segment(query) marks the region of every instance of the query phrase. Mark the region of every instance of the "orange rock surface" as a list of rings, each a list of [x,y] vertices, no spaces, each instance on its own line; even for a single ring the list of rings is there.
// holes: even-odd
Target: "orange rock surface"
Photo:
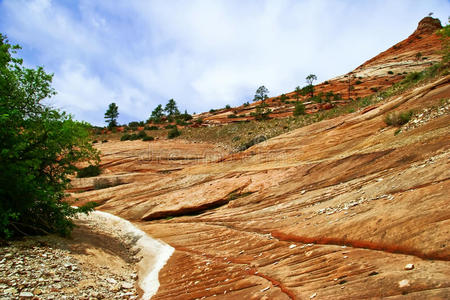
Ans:
[[[222,157],[216,161],[198,160],[205,151],[215,149],[212,145],[183,143],[179,141],[159,141],[150,144],[170,158],[170,149],[183,149],[183,153],[174,155],[179,160],[145,161],[140,159],[140,142],[112,142],[101,145],[103,153],[103,165],[110,176],[128,176],[128,183],[110,188],[75,194],[81,201],[92,200],[102,203],[101,209],[134,221],[149,234],[166,242],[177,250],[160,273],[160,289],[153,299],[192,299],[215,296],[221,299],[328,299],[395,298],[405,295],[418,299],[447,299],[450,292],[450,258],[449,237],[450,223],[449,172],[450,146],[450,75],[390,99],[373,108],[317,123],[271,139],[240,153]],[[401,111],[410,109],[417,110],[417,117],[402,127],[400,134],[394,134],[397,128],[387,126],[383,121],[385,115],[392,110]],[[407,264],[414,264],[414,269],[404,270]],[[167,167],[163,173],[158,165]]]
[[[101,204],[100,209],[131,220],[151,236],[163,240],[176,250],[159,274],[160,287],[153,299],[360,299],[370,298],[449,299],[450,292],[450,74],[423,84],[368,108],[301,128],[268,140],[239,153],[228,154],[216,145],[184,142],[179,140],[146,142],[136,141],[114,141],[97,146],[102,152],[102,177],[122,179],[121,185],[92,191],[93,179],[74,179],[74,187],[83,192],[71,194],[80,202],[96,201]],[[424,42],[438,43],[434,35],[426,36],[422,26],[406,40],[361,66],[358,72],[370,71],[373,79],[381,63],[395,62],[396,49]],[[401,127],[387,126],[384,120],[388,113],[415,110],[413,118]],[[435,55],[420,48],[423,54],[432,59]],[[414,51],[407,55],[402,51],[406,58],[414,56]],[[423,39],[414,38],[418,33]]]

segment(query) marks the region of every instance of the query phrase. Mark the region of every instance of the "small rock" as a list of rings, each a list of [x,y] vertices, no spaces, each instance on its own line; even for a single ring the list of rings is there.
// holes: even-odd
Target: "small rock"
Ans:
[[[270,289],[270,286],[269,286],[265,288],[261,290],[260,291],[260,292],[264,292]]]
[[[406,265],[405,265],[404,269],[407,270],[413,270],[414,268],[414,264],[408,264]]]
[[[131,289],[135,286],[131,283],[127,282],[123,282],[121,286],[122,289]]]
[[[292,244],[289,246],[289,249],[292,249],[296,247],[298,245]]]
[[[407,287],[410,286],[409,281],[410,280],[405,279],[403,280],[402,280],[398,282],[399,288]]]
[[[317,295],[317,293],[312,294],[309,298],[312,299],[316,297]]]
[[[5,288],[4,293],[12,295],[10,294],[16,294],[18,292],[17,289],[16,289],[12,287],[7,289],[6,290]]]
[[[115,284],[118,282],[113,278],[107,278],[106,281],[111,284]]]
[[[29,292],[20,292],[19,297],[21,299],[26,299],[31,298],[35,295],[33,293]]]
[[[33,291],[34,295],[38,295],[42,294],[42,292],[39,288],[35,288]]]

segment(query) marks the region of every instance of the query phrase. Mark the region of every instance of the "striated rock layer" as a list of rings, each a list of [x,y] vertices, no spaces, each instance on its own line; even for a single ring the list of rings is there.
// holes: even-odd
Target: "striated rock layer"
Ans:
[[[82,201],[93,200],[102,203],[100,209],[134,221],[142,230],[174,247],[175,251],[159,275],[160,287],[153,299],[202,299],[216,297],[220,299],[348,299],[379,298],[448,299],[450,295],[450,179],[450,76],[446,76],[389,99],[371,108],[308,126],[271,139],[239,153],[226,156],[212,145],[190,144],[177,141],[158,141],[151,144],[154,149],[166,149],[168,158],[153,166],[131,150],[140,144],[136,142],[111,142],[102,145],[104,166],[109,176],[123,176],[128,178],[125,184],[105,189],[73,194]],[[386,113],[412,110],[416,112],[412,120],[401,127],[387,126],[383,121]],[[169,151],[181,147],[185,150],[177,156],[175,169]],[[163,173],[160,168],[166,164],[171,165]],[[83,191],[83,180],[78,181],[79,188]]]

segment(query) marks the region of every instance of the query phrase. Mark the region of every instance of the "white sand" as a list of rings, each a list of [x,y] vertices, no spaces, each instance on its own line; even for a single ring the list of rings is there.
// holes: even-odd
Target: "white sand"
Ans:
[[[138,284],[144,293],[142,299],[147,300],[151,298],[157,291],[159,287],[159,283],[158,276],[159,272],[166,263],[174,251],[174,248],[159,240],[154,239],[128,221],[117,216],[105,212],[97,211],[93,211],[88,216],[84,215],[79,215],[80,219],[94,220],[109,230],[116,235],[130,237],[137,240],[136,247],[140,248],[138,255],[143,257],[137,265],[139,270],[138,277]]]

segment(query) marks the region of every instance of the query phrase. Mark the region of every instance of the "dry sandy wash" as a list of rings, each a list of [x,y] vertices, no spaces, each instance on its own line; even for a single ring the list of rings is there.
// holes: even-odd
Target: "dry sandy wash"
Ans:
[[[215,145],[185,142],[180,140],[147,142],[138,141],[110,142],[97,146],[103,151],[102,166],[106,170],[102,177],[121,178],[123,184],[100,190],[92,190],[92,179],[81,179],[73,183],[79,192],[72,194],[81,201],[99,201],[100,209],[132,221],[148,234],[169,244],[176,249],[159,274],[160,287],[153,299],[352,299],[375,298],[449,299],[450,295],[450,125],[450,75],[408,91],[362,111],[317,123],[271,139],[239,153],[229,155]],[[384,123],[384,116],[390,111],[416,110],[416,116],[399,130]]]

